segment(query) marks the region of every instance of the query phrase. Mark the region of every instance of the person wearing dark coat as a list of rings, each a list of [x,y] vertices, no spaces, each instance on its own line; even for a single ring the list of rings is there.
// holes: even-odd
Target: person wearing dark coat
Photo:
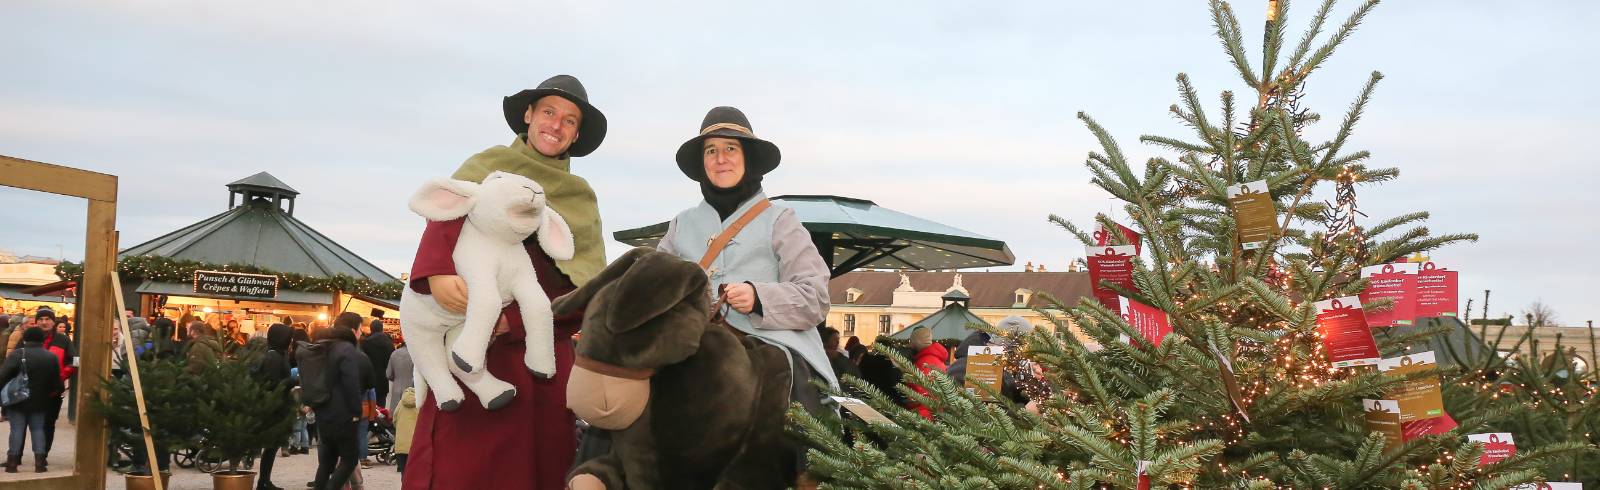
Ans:
[[[290,393],[287,388],[295,383],[291,380],[289,353],[291,338],[291,328],[282,324],[273,324],[267,329],[267,350],[259,359],[254,374],[260,379],[274,383],[278,386],[283,387],[282,396],[289,397]],[[262,448],[256,490],[283,490],[271,482],[272,471],[278,448],[274,446]]]
[[[10,434],[8,450],[4,468],[7,473],[15,473],[22,460],[22,448],[27,436],[31,432],[33,439],[32,447],[35,457],[35,471],[41,473],[47,471],[48,439],[45,425],[50,419],[47,414],[52,408],[59,409],[58,399],[65,390],[65,383],[60,375],[61,367],[56,356],[44,346],[46,335],[42,329],[35,327],[24,330],[19,344],[0,365],[0,387],[26,372],[28,379],[29,398],[4,409],[10,423]]]
[[[391,336],[384,331],[384,327],[380,319],[374,318],[368,326],[368,335],[361,341],[361,350],[371,362],[374,373],[385,373],[389,362],[395,349],[395,344]],[[376,400],[387,400],[388,392],[388,383],[376,383]]]
[[[51,310],[42,308],[36,314],[36,324],[44,333],[43,347],[57,358],[60,367],[59,377],[64,385],[74,376],[77,370],[74,360],[77,356],[76,349],[68,335],[67,324],[60,322]],[[50,397],[52,405],[47,409],[45,431],[45,444],[47,451],[53,447],[57,424],[65,397],[64,390]]]
[[[830,327],[823,327],[822,334],[824,348],[836,378],[841,380],[847,374],[858,378],[862,377],[860,370],[839,347],[841,335],[838,330]]]
[[[320,443],[318,450],[318,465],[312,487],[319,490],[332,490],[342,488],[355,470],[358,458],[357,423],[361,415],[360,352],[356,349],[354,332],[347,328],[333,327],[318,331],[318,340],[329,353],[324,372],[302,371],[302,379],[312,376],[325,376],[330,398],[313,408],[316,416]]]

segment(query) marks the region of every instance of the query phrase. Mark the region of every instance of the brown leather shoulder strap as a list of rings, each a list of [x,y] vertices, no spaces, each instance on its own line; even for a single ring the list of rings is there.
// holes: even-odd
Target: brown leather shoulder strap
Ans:
[[[762,199],[750,208],[711,242],[707,251],[699,261],[699,266],[703,269],[708,269],[710,265],[733,238],[747,225],[763,212],[771,206],[770,200]]]

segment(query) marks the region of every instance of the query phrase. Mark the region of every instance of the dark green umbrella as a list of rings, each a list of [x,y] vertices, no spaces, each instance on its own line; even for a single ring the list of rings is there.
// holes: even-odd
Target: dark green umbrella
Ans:
[[[1012,265],[1015,257],[1004,242],[876,205],[873,201],[835,196],[795,195],[771,197],[774,204],[793,209],[835,277],[859,268],[902,270],[943,270]],[[668,222],[615,232],[614,239],[634,246],[654,246],[666,232]]]

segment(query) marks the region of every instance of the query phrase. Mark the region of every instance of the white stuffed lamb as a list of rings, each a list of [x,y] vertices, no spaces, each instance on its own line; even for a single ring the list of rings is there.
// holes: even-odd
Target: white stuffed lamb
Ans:
[[[411,199],[409,208],[430,221],[445,221],[467,217],[452,254],[457,273],[466,284],[468,297],[465,316],[445,310],[432,296],[404,289],[400,306],[402,331],[412,352],[418,396],[423,397],[431,386],[440,411],[454,411],[464,399],[463,392],[450,376],[458,378],[475,394],[486,409],[495,410],[510,402],[517,392],[511,384],[490,375],[485,367],[486,352],[502,308],[516,300],[527,332],[525,364],[535,375],[550,379],[556,372],[553,338],[553,316],[549,300],[539,283],[523,241],[533,233],[542,249],[554,260],[570,260],[574,252],[573,238],[566,222],[555,210],[549,208],[541,185],[520,175],[497,171],[487,175],[481,184],[444,178],[429,180]]]

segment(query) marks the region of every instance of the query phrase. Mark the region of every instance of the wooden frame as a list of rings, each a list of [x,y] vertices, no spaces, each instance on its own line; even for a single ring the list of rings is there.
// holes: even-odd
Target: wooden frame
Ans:
[[[89,406],[87,400],[101,396],[100,381],[110,375],[112,316],[106,312],[121,312],[123,306],[114,304],[112,280],[118,249],[115,229],[118,181],[116,176],[0,155],[0,186],[12,187],[88,199],[84,276],[81,283],[79,338],[78,406],[82,407],[77,418],[74,470],[72,475],[18,481],[0,482],[0,489],[104,489],[106,484],[107,433],[104,417]]]

